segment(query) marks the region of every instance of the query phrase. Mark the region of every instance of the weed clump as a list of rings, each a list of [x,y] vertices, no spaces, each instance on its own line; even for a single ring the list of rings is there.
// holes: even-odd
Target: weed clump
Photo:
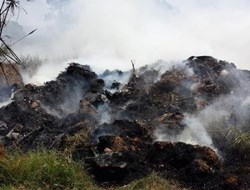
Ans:
[[[0,179],[1,189],[14,189],[18,187],[18,189],[82,189],[91,189],[96,189],[91,181],[90,177],[85,173],[80,165],[76,163],[71,162],[58,153],[53,151],[44,151],[29,152],[24,154],[19,152],[14,153],[3,156],[1,156],[0,161]]]

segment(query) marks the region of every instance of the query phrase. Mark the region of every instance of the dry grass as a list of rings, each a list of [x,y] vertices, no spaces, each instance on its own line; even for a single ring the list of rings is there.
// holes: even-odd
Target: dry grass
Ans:
[[[182,189],[178,183],[179,182],[170,181],[166,180],[154,173],[152,174],[139,180],[134,181],[127,185],[117,189],[120,190],[185,190],[183,187]]]
[[[223,144],[226,152],[230,153],[234,152],[234,155],[237,151],[238,156],[241,156],[242,158],[246,158],[246,160],[250,161],[250,129],[248,125],[240,126],[228,126],[225,121],[221,121],[221,123],[215,123],[213,128],[209,130],[210,133],[213,138],[217,139],[218,143]]]
[[[76,152],[77,147],[81,145],[85,145],[89,140],[90,131],[86,126],[85,128],[81,130],[77,133],[73,135],[67,135],[65,139],[65,143],[66,145],[64,149],[64,155],[70,159],[72,159],[72,154],[75,150]]]
[[[227,131],[227,139],[231,149],[237,150],[237,152],[250,161],[250,129],[246,130],[236,129],[238,128],[234,128]]]

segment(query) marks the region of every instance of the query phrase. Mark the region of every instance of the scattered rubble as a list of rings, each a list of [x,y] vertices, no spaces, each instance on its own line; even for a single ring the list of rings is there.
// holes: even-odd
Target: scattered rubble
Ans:
[[[174,67],[160,76],[157,70],[142,68],[138,75],[134,70],[126,86],[117,81],[105,85],[105,77],[112,75],[111,71],[106,71],[101,77],[96,75],[88,66],[73,63],[53,81],[48,82],[41,86],[36,86],[32,84],[28,84],[17,90],[10,104],[0,109],[0,143],[6,147],[17,146],[24,150],[35,149],[45,147],[51,149],[56,149],[70,154],[75,159],[84,160],[88,169],[94,176],[97,182],[103,185],[116,185],[125,184],[132,180],[140,178],[154,171],[167,178],[178,179],[187,187],[198,189],[247,189],[250,184],[236,172],[232,169],[228,170],[226,166],[212,148],[203,146],[186,144],[181,142],[155,142],[153,134],[155,129],[160,126],[165,128],[171,134],[177,134],[184,130],[186,126],[182,121],[185,117],[185,113],[195,113],[213,102],[217,98],[229,93],[237,88],[240,82],[235,73],[244,73],[246,80],[250,80],[250,72],[238,70],[233,64],[218,60],[208,56],[191,57],[184,62],[182,67]],[[117,76],[122,77],[123,73],[119,71],[114,71]],[[193,73],[188,73],[191,68]]]

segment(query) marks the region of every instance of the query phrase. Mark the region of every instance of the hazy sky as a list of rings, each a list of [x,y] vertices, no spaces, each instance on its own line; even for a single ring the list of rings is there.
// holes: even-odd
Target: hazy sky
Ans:
[[[28,14],[21,13],[13,19],[23,26],[23,33],[27,33],[33,29],[39,28],[33,35],[19,43],[15,47],[20,53],[25,54],[36,55],[49,58],[56,63],[65,62],[72,59],[80,60],[81,63],[101,68],[117,68],[124,69],[131,68],[130,60],[135,58],[137,66],[148,64],[160,59],[168,61],[179,60],[183,60],[193,55],[211,55],[217,58],[233,62],[240,68],[250,69],[249,61],[250,59],[250,0],[46,0],[35,0],[32,2],[28,2],[21,0],[21,4]],[[14,30],[15,26],[9,30]],[[17,31],[12,33],[17,35]]]

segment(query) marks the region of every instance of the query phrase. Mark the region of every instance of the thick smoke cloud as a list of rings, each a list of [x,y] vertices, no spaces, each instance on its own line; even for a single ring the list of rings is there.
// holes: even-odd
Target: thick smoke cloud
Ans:
[[[15,45],[15,49],[21,54],[37,55],[51,61],[47,65],[57,64],[59,70],[63,69],[69,60],[77,60],[84,64],[90,64],[93,68],[106,69],[131,69],[130,59],[136,59],[136,67],[154,62],[159,59],[173,61],[183,60],[192,55],[210,55],[236,63],[239,68],[249,68],[248,63],[250,56],[248,51],[250,48],[250,12],[249,14],[250,2],[247,0],[211,0],[207,1],[201,0],[107,0],[75,0],[71,1],[61,0],[40,0],[32,2],[21,1],[23,8],[27,11],[27,15],[21,12],[18,17],[18,21],[23,27],[24,31],[28,32],[37,27],[38,31],[21,42]]]

